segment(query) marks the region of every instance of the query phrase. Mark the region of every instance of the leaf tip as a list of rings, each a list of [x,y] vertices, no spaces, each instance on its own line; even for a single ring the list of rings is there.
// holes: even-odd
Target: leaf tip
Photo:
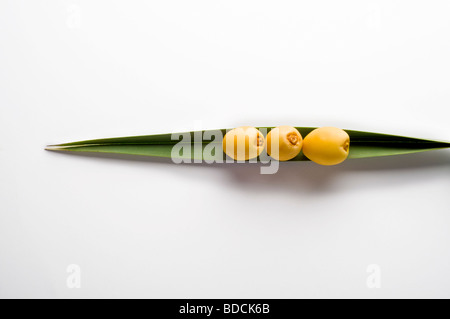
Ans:
[[[60,151],[63,149],[57,145],[47,145],[44,149],[44,150],[49,151]]]

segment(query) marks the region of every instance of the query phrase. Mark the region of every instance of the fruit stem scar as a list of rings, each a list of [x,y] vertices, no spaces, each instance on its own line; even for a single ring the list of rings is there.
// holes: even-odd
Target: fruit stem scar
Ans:
[[[263,138],[259,135],[258,134],[257,141],[257,146],[263,146],[264,143]]]
[[[346,151],[347,152],[349,148],[349,143],[347,140],[343,146],[344,151]]]
[[[287,135],[287,138],[289,142],[293,145],[296,145],[298,141],[298,138],[296,134],[295,133],[291,133]]]

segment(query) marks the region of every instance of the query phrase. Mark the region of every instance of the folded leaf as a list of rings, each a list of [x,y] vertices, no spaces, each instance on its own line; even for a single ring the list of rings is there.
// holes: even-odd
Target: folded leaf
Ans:
[[[198,159],[213,161],[222,160],[227,157],[222,150],[222,141],[220,137],[224,136],[227,129],[189,132],[174,134],[164,134],[91,140],[55,145],[49,146],[47,150],[59,151],[101,153],[122,154],[171,158]],[[362,158],[386,156],[414,153],[450,147],[450,142],[438,141],[384,134],[350,130],[344,130],[350,135],[350,147],[349,158]],[[306,127],[296,127],[303,137],[316,128]],[[308,161],[306,157],[301,153],[290,161]],[[187,151],[181,152],[172,152],[175,145],[184,146]],[[256,127],[263,132],[269,132],[272,127]]]

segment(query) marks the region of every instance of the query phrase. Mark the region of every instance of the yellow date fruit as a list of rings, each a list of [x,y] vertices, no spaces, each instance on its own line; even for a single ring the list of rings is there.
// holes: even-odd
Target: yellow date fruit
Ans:
[[[312,161],[313,161],[321,165],[335,165],[340,163],[347,159],[349,153],[350,141],[350,137],[344,130],[333,127],[322,127],[312,131],[304,138],[303,145],[303,154]]]
[[[268,134],[266,138],[266,143],[267,153],[273,158],[280,161],[286,161],[291,159],[297,156],[300,152],[302,148],[303,139],[299,131],[295,128],[291,126],[280,126],[271,130]]]
[[[244,126],[233,129],[226,133],[222,144],[224,152],[230,157],[236,160],[248,160],[256,157],[260,155],[264,148],[265,140],[263,134],[259,130],[254,127],[248,126]]]

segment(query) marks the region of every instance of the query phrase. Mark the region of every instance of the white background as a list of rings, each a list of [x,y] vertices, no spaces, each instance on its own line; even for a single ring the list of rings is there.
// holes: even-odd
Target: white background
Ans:
[[[313,163],[286,163],[276,175],[261,175],[255,165],[177,165],[146,160],[87,157],[45,152],[45,145],[87,139],[254,125],[331,126],[445,140],[450,140],[450,3],[446,1],[177,1],[0,1],[0,8],[0,297],[80,298],[111,297],[186,298],[351,298],[450,297],[450,198],[450,152],[446,150],[398,157],[348,161],[336,167],[321,167]],[[69,289],[67,267],[73,264],[81,266],[81,289]],[[368,288],[369,266],[375,264],[381,271],[381,289]]]

